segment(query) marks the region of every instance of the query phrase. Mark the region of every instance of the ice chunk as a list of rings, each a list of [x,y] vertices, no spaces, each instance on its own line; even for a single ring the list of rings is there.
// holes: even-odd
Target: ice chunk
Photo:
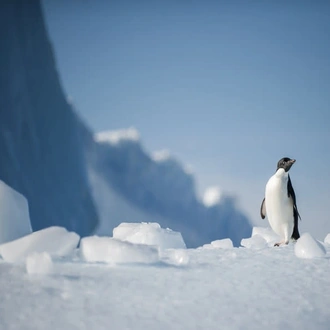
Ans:
[[[326,253],[326,251],[323,245],[312,237],[309,233],[304,233],[298,240],[295,245],[295,255],[299,258],[309,258],[324,257]]]
[[[173,231],[170,229],[162,229],[158,223],[121,223],[119,226],[113,229],[113,237],[120,240],[140,244],[153,245],[157,246],[162,250],[171,248],[180,249],[186,248],[186,246],[181,234],[181,233]]]
[[[267,245],[267,243],[265,239],[261,236],[257,234],[258,235],[255,235],[250,238],[242,239],[241,241],[241,245],[244,247],[254,249],[262,249],[266,247]]]
[[[49,253],[45,252],[39,253],[35,252],[31,254],[26,258],[26,269],[28,274],[47,274],[51,273],[53,269],[53,265],[51,257]]]
[[[324,243],[330,245],[330,233],[328,234],[327,235],[324,240]]]
[[[229,249],[233,248],[233,243],[231,239],[227,238],[219,240],[216,240],[211,242],[211,244],[214,248]]]
[[[0,244],[8,242],[29,234],[32,232],[31,228],[28,205],[27,199],[22,195],[0,180]]]
[[[85,261],[92,262],[121,263],[155,263],[159,261],[159,252],[157,247],[140,244],[136,244],[119,240],[111,237],[107,237],[89,236],[81,239],[80,248],[80,255]]]
[[[227,238],[224,239],[212,241],[210,244],[204,244],[202,248],[207,249],[229,249],[233,248],[233,244],[231,239]]]
[[[71,254],[78,244],[80,238],[79,235],[73,232],[68,232],[65,228],[59,227],[51,227],[38,231],[13,241],[0,245],[0,254],[5,261],[12,262],[18,262],[22,261],[30,254],[34,252],[46,252],[53,256],[61,257]]]
[[[274,245],[274,243],[281,241],[280,236],[275,233],[271,228],[263,227],[253,227],[252,232],[252,237],[256,235],[258,235],[264,238],[267,243],[272,243],[269,245]]]

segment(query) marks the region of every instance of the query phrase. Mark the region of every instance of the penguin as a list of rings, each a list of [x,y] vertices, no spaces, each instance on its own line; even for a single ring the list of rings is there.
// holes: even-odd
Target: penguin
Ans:
[[[289,170],[296,160],[285,157],[278,161],[277,165],[277,169],[274,175],[267,182],[265,190],[265,197],[262,202],[260,210],[261,218],[263,219],[267,216],[270,225],[274,232],[278,234],[281,238],[281,242],[275,244],[274,246],[279,246],[283,244],[288,244],[290,238],[297,240],[300,236],[298,228],[298,218],[301,218],[297,207],[296,198],[289,174]]]

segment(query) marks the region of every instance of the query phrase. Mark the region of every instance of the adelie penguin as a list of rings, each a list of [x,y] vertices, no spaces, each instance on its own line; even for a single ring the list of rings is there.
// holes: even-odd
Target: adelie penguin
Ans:
[[[267,216],[270,225],[274,232],[278,234],[281,238],[281,242],[274,244],[277,246],[289,243],[290,238],[297,240],[300,236],[298,229],[298,217],[300,217],[297,207],[295,193],[288,173],[291,167],[295,162],[295,160],[286,157],[279,160],[275,174],[268,180],[265,190],[265,197],[262,202],[260,211],[262,219],[263,219]]]

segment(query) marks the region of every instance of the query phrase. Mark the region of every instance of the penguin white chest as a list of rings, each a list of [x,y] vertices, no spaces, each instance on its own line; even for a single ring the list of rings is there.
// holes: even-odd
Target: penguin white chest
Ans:
[[[293,216],[293,207],[292,198],[288,197],[287,187],[288,183],[288,174],[283,169],[279,169],[269,180],[267,183],[265,193],[265,198],[267,217],[270,224],[271,228],[287,242],[288,242],[292,234],[293,230],[294,223]]]

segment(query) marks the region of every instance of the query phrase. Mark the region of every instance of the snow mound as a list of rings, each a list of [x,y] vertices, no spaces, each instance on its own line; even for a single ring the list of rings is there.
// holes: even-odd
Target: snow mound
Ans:
[[[260,235],[257,234],[249,238],[243,239],[241,241],[241,245],[244,247],[251,249],[262,249],[268,246],[267,241]]]
[[[0,180],[0,244],[8,242],[29,234],[32,232],[31,228],[28,205],[27,199],[22,195]]]
[[[72,253],[77,246],[80,238],[79,235],[73,232],[68,232],[64,227],[50,227],[48,228],[34,232],[28,235],[13,241],[0,245],[0,254],[5,261],[12,262],[18,262],[22,261],[30,254],[37,252],[37,253],[46,252],[55,257],[63,257]]]
[[[309,233],[304,233],[298,240],[295,245],[294,252],[295,250],[295,255],[299,258],[308,258],[306,259],[324,257],[326,253],[326,251],[323,245],[312,237]]]
[[[140,139],[140,135],[138,131],[133,127],[129,127],[131,128],[111,131],[105,131],[97,133],[94,138],[96,142],[105,142],[109,143],[113,145],[119,144],[120,142],[125,141],[138,142]]]
[[[49,274],[51,273],[53,269],[53,265],[51,257],[49,253],[45,252],[39,253],[36,252],[31,254],[26,258],[26,269],[28,274]]]
[[[328,234],[327,235],[324,240],[324,243],[330,245],[330,233]]]
[[[120,225],[113,229],[113,237],[119,240],[125,241],[138,244],[142,244],[158,246],[161,250],[173,248],[174,249],[185,249],[186,245],[182,237],[181,233],[173,231],[170,229],[162,229],[158,223],[121,223]]]
[[[231,239],[227,238],[225,239],[217,240],[213,241],[209,244],[207,244],[203,245],[203,248],[208,249],[229,249],[233,248],[233,243]]]
[[[122,263],[143,263],[147,264],[159,262],[159,252],[157,247],[152,246],[121,241],[115,238],[107,237],[92,236],[81,239],[80,248],[80,254],[82,259],[88,262]]]
[[[276,234],[271,228],[263,227],[253,227],[252,232],[252,237],[258,235],[264,238],[264,239],[269,245],[273,246],[273,245],[281,240],[279,235]]]

